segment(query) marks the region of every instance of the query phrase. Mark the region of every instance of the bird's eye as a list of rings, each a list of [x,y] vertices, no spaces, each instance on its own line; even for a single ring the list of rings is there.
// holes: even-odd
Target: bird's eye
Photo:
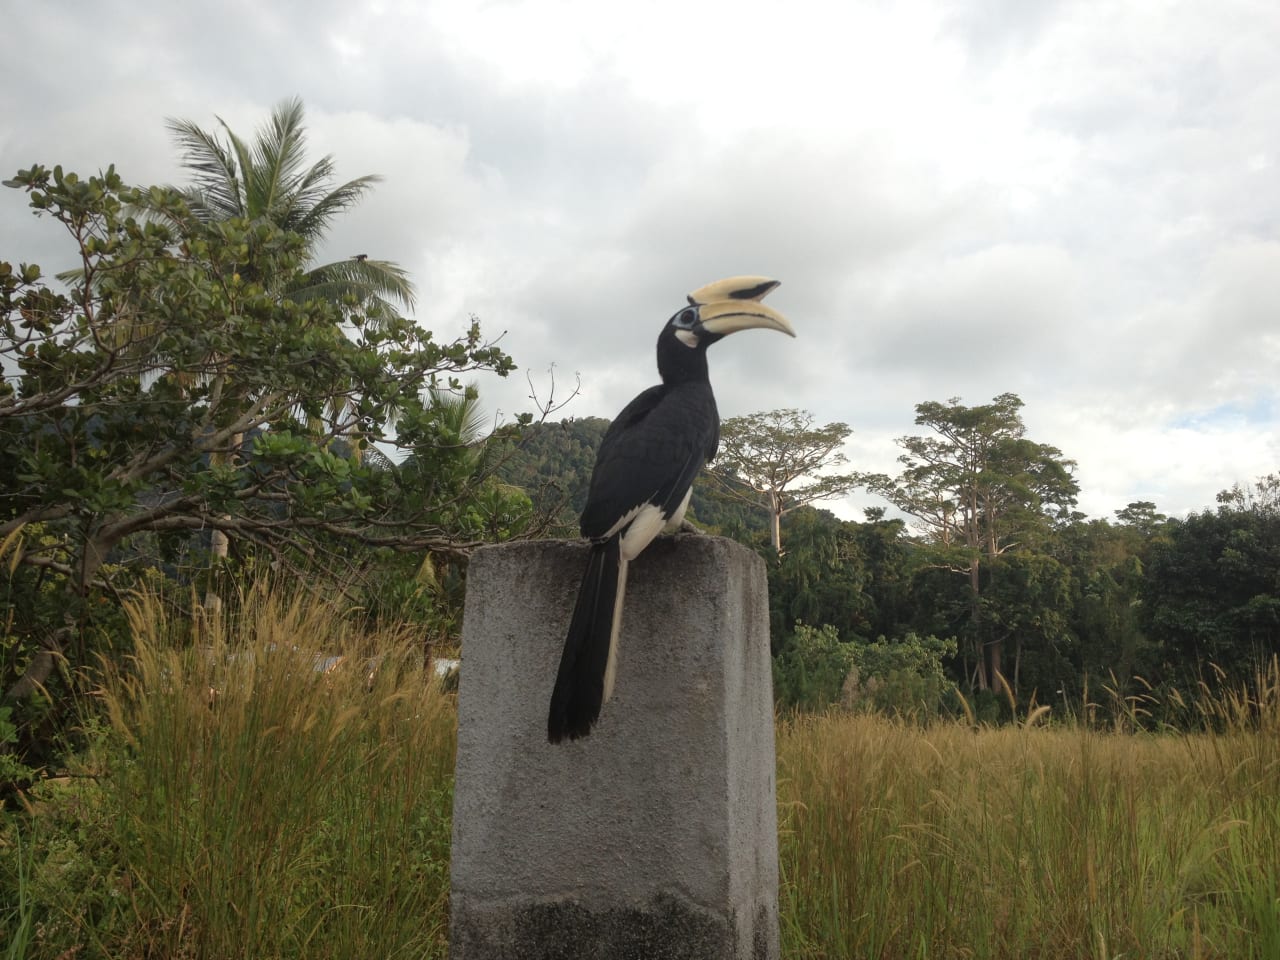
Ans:
[[[677,325],[686,328],[691,328],[694,324],[697,318],[697,313],[696,309],[690,308],[686,308],[677,316]]]

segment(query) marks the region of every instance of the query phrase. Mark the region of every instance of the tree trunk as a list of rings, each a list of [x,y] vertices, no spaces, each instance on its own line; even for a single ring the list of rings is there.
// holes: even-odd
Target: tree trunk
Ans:
[[[771,522],[770,527],[771,543],[776,555],[780,556],[782,552],[780,542],[780,524],[782,513],[782,505],[781,498],[777,492],[771,491],[770,496]]]
[[[29,697],[46,684],[58,660],[64,658],[62,636],[67,632],[65,627],[41,639],[42,648],[35,653],[23,674],[18,679],[4,694],[4,702],[16,703]]]
[[[990,689],[995,693],[1011,692],[1003,672],[1003,650],[1004,638],[1000,636],[991,636],[986,644]],[[988,560],[993,561],[997,556],[994,545],[994,539],[989,537],[989,547]],[[993,563],[989,570],[995,570]]]
[[[214,529],[211,538],[209,566],[209,575],[203,605],[208,614],[215,616],[221,612],[222,600],[215,588],[215,582],[218,575],[218,570],[229,555],[229,538],[224,530]]]
[[[981,615],[979,565],[979,558],[975,555],[970,559],[969,570],[970,604],[970,618],[974,641],[977,646],[977,685],[980,690],[990,689],[993,676],[989,669],[987,646],[983,639],[983,625]]]
[[[1023,641],[1019,635],[1019,639],[1015,643],[1015,655],[1013,675],[1013,690],[1016,697],[1016,692],[1019,687],[1020,667],[1023,649]]]
[[[221,612],[222,600],[216,589],[216,581],[221,568],[229,555],[229,538],[225,531],[218,529],[213,529],[211,537],[209,565],[209,576],[203,605],[207,613],[215,616]],[[239,433],[232,435],[229,453],[213,453],[210,458],[211,464],[230,463],[243,443],[244,435]]]
[[[984,653],[989,685],[989,689],[994,693],[998,694],[1004,691],[1007,687],[1002,671],[1002,649],[1003,645],[1001,639],[991,639],[984,644]]]

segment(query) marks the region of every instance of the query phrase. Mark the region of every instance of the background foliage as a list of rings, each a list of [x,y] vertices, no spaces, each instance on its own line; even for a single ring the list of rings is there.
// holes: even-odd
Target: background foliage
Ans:
[[[210,578],[270,569],[331,580],[349,591],[393,553],[461,559],[471,544],[507,535],[527,521],[528,499],[491,481],[456,431],[438,391],[464,391],[457,375],[476,368],[506,374],[514,365],[499,349],[485,343],[475,322],[464,339],[441,344],[416,323],[386,312],[380,301],[293,299],[288,293],[306,248],[301,239],[264,219],[200,219],[175,190],[129,188],[113,170],[83,180],[58,168],[33,167],[7,183],[24,191],[34,212],[64,228],[82,264],[70,293],[56,293],[34,264],[0,264],[0,362],[6,372],[0,392],[0,440],[7,452],[0,467],[0,530],[10,561],[0,662],[5,702],[17,713],[30,748],[47,748],[55,721],[66,716],[82,670],[98,655],[119,655],[121,601],[127,590],[160,577],[207,586]],[[355,455],[353,432],[365,442],[393,444],[412,451],[411,466],[388,469],[386,462]],[[226,565],[207,565],[210,530],[225,534],[234,546]],[[137,220],[129,211],[143,206],[165,217]]]

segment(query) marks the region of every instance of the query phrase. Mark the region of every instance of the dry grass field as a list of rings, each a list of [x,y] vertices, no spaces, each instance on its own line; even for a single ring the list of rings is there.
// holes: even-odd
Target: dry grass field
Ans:
[[[327,605],[264,592],[247,598],[234,635],[213,623],[195,646],[176,642],[190,632],[153,599],[136,600],[130,610],[138,653],[125,668],[109,671],[101,694],[110,722],[92,730],[80,775],[42,784],[0,828],[0,958],[445,957],[447,950],[448,856],[455,721],[452,697],[424,679],[419,656],[404,634],[361,638]],[[777,733],[783,953],[788,960],[843,958],[1018,958],[1280,958],[1280,733],[1273,676],[1266,706],[1227,697],[1205,703],[1218,733],[1131,734],[1047,723],[992,729],[961,723],[913,724],[842,713],[779,720]],[[348,652],[340,663],[323,660],[334,649]]]
[[[1074,727],[975,729],[953,723],[922,728],[868,716],[828,716],[787,721],[779,726],[779,796],[783,879],[784,955],[790,958],[1280,958],[1280,743],[1277,729],[1233,727],[1217,734],[1115,734]]]

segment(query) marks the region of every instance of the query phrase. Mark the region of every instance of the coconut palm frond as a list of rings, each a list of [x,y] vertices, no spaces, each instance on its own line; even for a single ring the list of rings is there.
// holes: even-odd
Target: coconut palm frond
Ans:
[[[271,206],[271,198],[273,186],[262,167],[257,164],[255,157],[255,147],[249,144],[227,127],[220,119],[227,136],[230,148],[238,159],[242,175],[241,192],[242,215],[251,219],[263,218],[275,222],[274,212]]]
[[[207,222],[239,217],[268,220],[280,229],[296,235],[312,250],[336,216],[356,205],[381,177],[369,174],[332,187],[335,166],[328,155],[308,165],[306,155],[305,113],[301,99],[295,97],[276,105],[267,123],[258,129],[252,144],[237,135],[220,117],[221,137],[185,120],[168,120],[168,127],[176,139],[184,166],[192,173],[193,183],[182,191],[196,219]],[[414,308],[414,288],[405,271],[393,263],[362,258],[316,267],[285,292],[294,297],[323,298],[337,303],[352,295],[362,304],[377,301],[390,307]]]
[[[297,173],[290,182],[290,192],[298,198],[301,206],[308,208],[321,201],[331,188],[330,184],[336,173],[336,165],[331,155],[326,155]]]
[[[336,188],[322,192],[322,188],[327,186],[327,180],[312,180],[309,176],[305,185],[299,184],[297,215],[287,228],[311,240],[319,239],[327,230],[330,221],[339,214],[356,205],[372,187],[383,179],[376,175],[368,175],[345,183]]]
[[[268,217],[285,229],[291,229],[288,213],[302,202],[295,185],[306,175],[299,172],[304,167],[306,144],[303,103],[296,97],[282,103],[275,108],[267,125],[259,130],[250,155],[252,168],[255,174],[253,196],[258,215]],[[331,165],[330,158],[324,157],[317,166]]]
[[[339,302],[351,295],[361,304],[377,301],[393,310],[397,304],[411,310],[415,304],[414,289],[406,271],[392,262],[367,259],[343,260],[317,267],[304,274],[288,293],[294,300],[321,299],[331,302]]]
[[[487,417],[479,401],[478,391],[474,384],[468,384],[461,394],[441,389],[431,389],[429,395],[430,406],[442,428],[445,435],[456,439],[457,445],[470,446],[484,439]]]
[[[240,176],[243,164],[237,165],[237,157],[211,134],[191,122],[172,118],[165,122],[177,142],[183,167],[191,172],[194,183],[183,191],[197,216],[203,220],[227,219],[245,215],[243,196],[244,191]]]

